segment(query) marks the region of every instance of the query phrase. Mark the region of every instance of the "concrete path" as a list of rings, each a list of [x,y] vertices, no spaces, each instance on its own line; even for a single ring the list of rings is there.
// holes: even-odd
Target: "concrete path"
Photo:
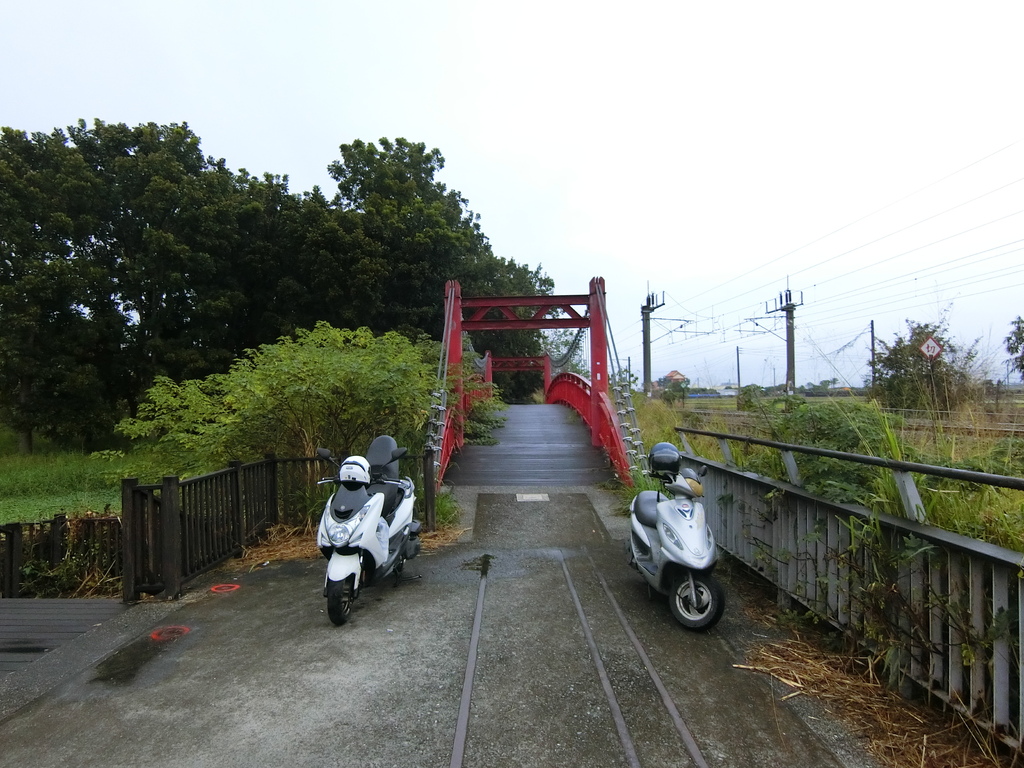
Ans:
[[[649,599],[642,581],[621,557],[627,526],[611,494],[588,487],[466,487],[456,490],[471,529],[458,544],[409,562],[407,573],[422,579],[363,591],[348,625],[336,629],[324,614],[322,561],[275,563],[250,573],[218,572],[176,602],[141,604],[0,681],[0,766],[392,766],[717,766],[739,768],[794,766],[872,766],[858,742],[801,696],[785,702],[765,677],[732,666],[743,661],[743,648],[767,633],[745,617],[738,579],[723,572],[729,603],[724,620],[709,633],[688,633],[675,622],[664,599]],[[211,591],[218,584],[238,585],[233,591]]]

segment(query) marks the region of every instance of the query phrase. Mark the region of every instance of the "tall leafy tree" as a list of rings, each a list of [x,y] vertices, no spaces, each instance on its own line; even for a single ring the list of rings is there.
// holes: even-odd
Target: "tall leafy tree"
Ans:
[[[1011,332],[1004,340],[1007,351],[1012,357],[1011,364],[1014,369],[1024,377],[1024,320],[1019,315],[1011,324]]]
[[[541,271],[495,255],[465,197],[435,179],[445,164],[440,151],[402,138],[391,141],[382,137],[379,145],[357,141],[340,147],[342,158],[328,167],[339,188],[334,202],[341,216],[349,215],[358,235],[358,264],[354,275],[365,298],[377,306],[368,325],[376,330],[397,329],[410,335],[424,332],[438,339],[443,329],[443,298],[445,281],[459,279],[465,295],[544,295],[552,292],[553,284]],[[533,356],[541,353],[542,341],[539,331],[506,331],[474,334],[473,345],[480,353],[490,350],[497,355]],[[540,374],[501,374],[497,384],[509,399],[523,399],[541,385]]]
[[[907,333],[905,337],[897,336],[892,343],[881,342],[882,353],[876,356],[875,386],[874,393],[887,408],[933,411],[950,411],[974,397],[977,391],[977,381],[973,367],[977,354],[976,343],[964,348],[950,338],[944,322],[935,324],[907,321]],[[922,354],[921,348],[930,336],[944,348],[939,358],[929,359]]]
[[[225,353],[212,364],[209,358],[221,351],[209,348],[197,312],[201,313],[203,300],[210,301],[210,287],[219,285],[218,259],[232,248],[236,232],[230,200],[232,178],[222,162],[210,162],[202,154],[198,137],[185,125],[160,126],[152,123],[131,128],[123,124],[106,124],[97,120],[91,128],[82,121],[68,133],[87,164],[102,181],[103,197],[96,212],[100,220],[93,252],[108,276],[110,293],[123,319],[123,348],[130,360],[129,385],[124,393],[130,404],[157,374],[181,377],[203,373],[231,362]]]
[[[96,180],[60,131],[32,136],[5,128],[0,135],[0,354],[0,413],[18,433],[21,450],[31,452],[35,430],[62,440],[78,436],[90,439],[113,417],[101,381],[102,355],[97,353],[101,324],[88,308],[97,275],[91,264],[77,255],[92,246],[91,235],[95,225],[90,206],[97,190]]]
[[[225,161],[203,156],[199,139],[186,124],[109,124],[99,121],[33,136],[5,128],[0,146],[0,418],[20,430],[27,449],[34,431],[86,442],[110,427],[120,412],[135,413],[142,394],[159,376],[176,382],[224,372],[247,351],[325,320],[337,327],[367,327],[377,334],[398,330],[412,340],[424,334],[441,337],[445,280],[460,280],[471,295],[550,293],[551,285],[541,271],[496,257],[465,199],[435,179],[445,162],[439,151],[401,139],[341,146],[341,159],[329,166],[339,190],[330,201],[318,188],[298,196],[289,192],[286,177],[230,172]],[[498,354],[537,354],[538,334],[522,333],[482,342]]]
[[[491,289],[502,276],[517,277],[515,266],[496,259],[475,215],[459,192],[449,189],[435,178],[445,165],[440,151],[402,138],[391,141],[383,137],[379,145],[357,141],[340,147],[342,158],[328,166],[333,178],[339,183],[335,204],[341,213],[358,213],[352,218],[360,236],[357,279],[378,307],[370,326],[377,330],[395,329],[407,332],[425,332],[436,338],[442,333],[444,284],[448,279],[481,278],[484,265],[496,268],[490,275]],[[538,285],[522,285],[530,293],[536,293]]]

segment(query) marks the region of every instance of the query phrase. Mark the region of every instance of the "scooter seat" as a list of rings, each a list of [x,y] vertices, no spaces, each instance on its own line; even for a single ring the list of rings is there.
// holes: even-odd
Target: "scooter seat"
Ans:
[[[645,526],[652,528],[656,527],[657,521],[657,504],[661,501],[668,499],[659,492],[652,490],[647,490],[639,492],[633,503],[633,512],[640,523]]]

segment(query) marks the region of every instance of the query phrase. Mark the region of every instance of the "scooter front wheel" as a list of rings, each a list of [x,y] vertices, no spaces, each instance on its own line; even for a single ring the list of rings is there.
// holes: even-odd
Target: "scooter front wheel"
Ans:
[[[350,617],[352,605],[354,599],[352,577],[337,581],[328,581],[326,590],[328,615],[334,625],[340,626],[346,623]]]
[[[708,629],[715,625],[723,615],[725,607],[725,598],[724,591],[718,581],[708,574],[694,574],[692,580],[687,574],[675,581],[669,596],[670,608],[675,618],[685,627],[696,630]]]

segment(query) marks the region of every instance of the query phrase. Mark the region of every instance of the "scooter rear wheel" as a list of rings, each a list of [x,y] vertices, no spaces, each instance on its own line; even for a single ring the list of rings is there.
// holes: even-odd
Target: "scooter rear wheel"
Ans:
[[[724,590],[716,579],[708,574],[693,575],[692,582],[695,594],[691,594],[691,581],[687,575],[676,580],[669,595],[670,608],[675,618],[685,627],[696,630],[708,629],[715,625],[723,615],[725,607],[725,599]]]
[[[340,626],[346,623],[350,617],[353,600],[353,587],[351,578],[347,578],[341,581],[327,581],[327,596],[328,616],[334,625]]]

